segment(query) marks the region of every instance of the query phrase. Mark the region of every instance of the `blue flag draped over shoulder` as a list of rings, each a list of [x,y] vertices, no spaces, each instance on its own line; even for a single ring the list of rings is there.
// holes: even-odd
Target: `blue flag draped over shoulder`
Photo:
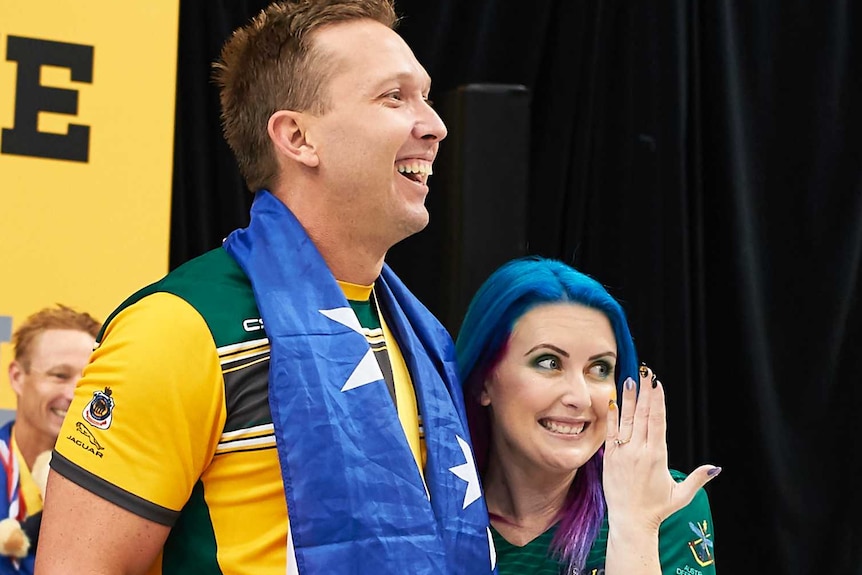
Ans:
[[[365,573],[377,575],[396,574],[472,575],[492,572],[494,559],[487,514],[469,441],[451,337],[386,266],[374,287],[382,310],[407,363],[424,423],[427,457],[424,482],[414,459],[384,380],[352,309],[318,251],[288,207],[265,190],[255,197],[249,227],[230,234],[224,247],[248,275],[270,344],[269,395],[297,565],[300,575]]]

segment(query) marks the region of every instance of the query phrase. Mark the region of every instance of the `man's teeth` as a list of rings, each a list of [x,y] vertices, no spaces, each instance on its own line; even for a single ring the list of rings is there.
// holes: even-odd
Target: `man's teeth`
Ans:
[[[64,419],[67,413],[67,410],[62,410],[54,408],[50,410],[56,415]]]
[[[421,163],[414,163],[410,164],[402,164],[397,166],[397,171],[401,173],[410,173],[432,175],[433,173],[431,164]]]
[[[559,424],[551,421],[541,420],[540,422],[543,427],[553,432],[570,435],[578,435],[584,430],[586,422],[581,422],[574,425],[569,425]]]

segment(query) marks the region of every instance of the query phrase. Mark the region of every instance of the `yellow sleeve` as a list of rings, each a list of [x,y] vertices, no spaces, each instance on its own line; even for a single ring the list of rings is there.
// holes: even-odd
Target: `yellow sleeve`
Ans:
[[[171,294],[157,293],[148,296],[124,309],[109,324],[81,379],[57,441],[52,468],[84,488],[144,517],[169,524],[188,499],[193,487],[213,456],[225,422],[224,384],[216,347],[205,321],[187,302]]]

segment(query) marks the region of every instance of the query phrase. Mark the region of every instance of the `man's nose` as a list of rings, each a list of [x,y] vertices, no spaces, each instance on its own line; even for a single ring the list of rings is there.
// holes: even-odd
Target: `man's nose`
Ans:
[[[431,107],[429,103],[424,103],[422,111],[416,125],[416,130],[419,132],[418,137],[425,140],[435,141],[439,142],[447,136],[448,131],[444,123],[435,109]]]

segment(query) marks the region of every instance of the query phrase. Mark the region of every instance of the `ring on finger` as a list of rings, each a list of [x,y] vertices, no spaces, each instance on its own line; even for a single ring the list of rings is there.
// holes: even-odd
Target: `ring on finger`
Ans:
[[[616,439],[615,438],[614,443],[616,446],[620,446],[628,443],[632,440],[630,438],[628,439],[623,440],[621,439]]]

